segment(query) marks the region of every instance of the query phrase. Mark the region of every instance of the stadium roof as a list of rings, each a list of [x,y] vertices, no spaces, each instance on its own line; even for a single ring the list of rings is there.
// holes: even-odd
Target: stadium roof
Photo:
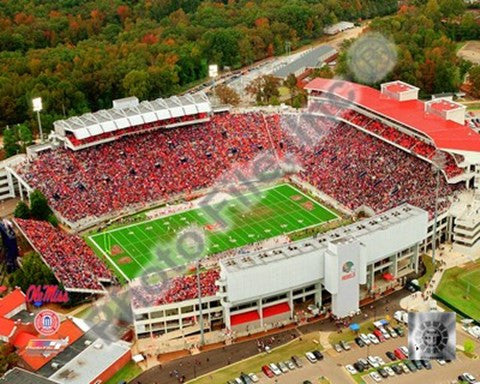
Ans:
[[[339,80],[316,78],[306,85],[304,89],[330,93],[355,105],[362,107],[405,126],[430,138],[437,148],[444,150],[457,151],[480,152],[480,135],[467,126],[443,118],[434,114],[425,112],[425,105],[422,101],[416,100],[400,101],[389,98],[376,89],[346,81]]]
[[[11,384],[58,384],[58,382],[48,379],[38,375],[19,368],[15,367],[4,374],[4,376],[0,378],[0,383]]]
[[[311,68],[316,67],[321,63],[325,61],[329,58],[336,54],[337,52],[334,48],[328,45],[323,45],[304,52],[300,54],[300,56],[293,61],[277,69],[272,74],[277,77],[284,78],[291,74],[296,74],[303,71],[307,68]]]
[[[207,96],[203,93],[198,93],[193,95],[176,96],[166,99],[157,99],[153,101],[144,101],[138,104],[132,103],[126,103],[125,99],[117,100],[116,107],[106,110],[102,110],[54,122],[54,126],[56,130],[62,130],[73,133],[75,137],[79,140],[127,128],[138,125],[201,113],[207,113],[211,112],[211,106]]]

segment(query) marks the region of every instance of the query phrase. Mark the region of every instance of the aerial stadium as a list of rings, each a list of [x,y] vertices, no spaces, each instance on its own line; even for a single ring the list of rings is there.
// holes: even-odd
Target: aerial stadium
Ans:
[[[308,107],[300,111],[285,107],[236,110],[214,104],[202,93],[141,102],[135,97],[115,101],[112,108],[57,121],[46,143],[29,147],[24,159],[6,166],[3,193],[25,199],[34,188],[42,191],[62,225],[56,228],[45,222],[15,219],[16,227],[68,291],[104,295],[112,285],[129,290],[136,336],[187,335],[206,330],[224,329],[250,332],[297,321],[297,309],[312,304],[340,318],[357,313],[362,304],[399,289],[420,271],[419,256],[436,243],[451,242],[456,249],[466,253],[479,249],[478,210],[465,208],[478,206],[476,191],[479,185],[480,143],[476,123],[467,119],[465,107],[445,97],[422,102],[418,98],[419,89],[399,80],[382,85],[380,90],[343,81],[316,78],[304,86],[308,94]],[[198,260],[193,261],[179,252],[177,238],[191,226],[201,230],[205,243]],[[251,164],[268,154],[268,165],[277,171],[267,178]],[[181,275],[168,273],[183,267]],[[161,275],[160,282],[150,275]]]

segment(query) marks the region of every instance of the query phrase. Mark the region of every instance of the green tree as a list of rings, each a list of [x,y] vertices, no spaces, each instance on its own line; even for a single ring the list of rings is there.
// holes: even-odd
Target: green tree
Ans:
[[[150,91],[150,82],[149,75],[147,72],[140,70],[131,70],[124,78],[122,84],[126,95],[131,96],[135,96],[142,100],[148,98]]]
[[[30,195],[30,210],[32,218],[40,220],[47,220],[52,212],[48,206],[48,202],[46,198],[40,190],[34,190]]]
[[[470,86],[470,91],[474,97],[478,98],[479,96],[480,98],[480,65],[475,65],[470,68],[470,69],[468,73],[468,78]]]
[[[472,354],[475,352],[475,343],[473,340],[467,339],[464,342],[464,349],[465,353]]]
[[[3,146],[5,151],[6,157],[10,157],[15,155],[20,152],[19,151],[20,149],[17,143],[17,140],[16,135],[14,129],[10,128],[6,128],[3,133]]]
[[[215,88],[215,94],[219,99],[222,104],[228,104],[233,106],[237,106],[240,102],[240,98],[238,94],[235,90],[228,86],[223,84],[221,84],[216,87]]]
[[[51,270],[46,266],[38,255],[32,252],[26,255],[22,259],[22,267],[9,276],[9,285],[12,287],[20,287],[25,292],[31,284],[40,285],[58,284]]]
[[[14,211],[14,217],[24,219],[29,219],[30,217],[30,210],[27,204],[23,201],[19,201]]]
[[[24,153],[26,152],[26,148],[33,143],[32,133],[30,129],[24,124],[22,124],[17,127],[18,137],[18,144],[21,152]]]

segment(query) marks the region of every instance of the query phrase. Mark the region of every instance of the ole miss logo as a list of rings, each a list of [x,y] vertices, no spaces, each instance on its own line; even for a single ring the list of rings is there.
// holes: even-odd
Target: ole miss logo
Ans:
[[[48,310],[43,310],[35,316],[34,322],[35,330],[42,335],[46,336],[50,336],[54,334],[59,330],[60,324],[60,319],[58,315],[54,311]]]

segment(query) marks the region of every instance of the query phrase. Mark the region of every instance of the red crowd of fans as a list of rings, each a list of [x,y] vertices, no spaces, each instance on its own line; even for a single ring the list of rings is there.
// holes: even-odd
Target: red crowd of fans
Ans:
[[[435,177],[430,164],[404,151],[359,130],[347,124],[324,117],[310,115],[290,116],[286,115],[280,125],[289,126],[288,130],[292,130],[292,124],[297,124],[299,129],[311,140],[307,143],[298,140],[299,136],[287,136],[286,142],[288,150],[295,152],[297,158],[303,165],[301,176],[317,188],[352,210],[366,205],[378,213],[406,202],[433,212],[434,204]],[[440,186],[440,210],[445,210],[449,205],[448,197],[455,189],[442,178]]]
[[[59,229],[57,229],[47,222],[32,220],[15,219],[17,223],[33,246],[42,256],[58,280],[67,288],[73,288],[91,290],[104,290],[99,281],[112,281],[112,275],[105,265],[93,252],[79,236],[69,234]]]
[[[171,198],[180,193],[190,194],[194,191],[212,185],[234,165],[246,164],[262,151],[274,149],[280,158],[288,152],[294,153],[304,171],[299,175],[350,208],[366,205],[379,212],[406,201],[432,211],[434,177],[429,163],[346,124],[335,124],[310,114],[292,115],[267,115],[256,113],[214,115],[209,123],[124,137],[115,141],[78,151],[59,149],[40,154],[33,162],[18,170],[30,185],[43,191],[54,209],[69,220],[76,221],[88,217],[99,217],[130,206]],[[340,114],[360,126],[426,157],[432,157],[435,149],[415,138],[355,112],[331,105],[332,113]],[[461,172],[452,156],[448,156],[445,171],[451,176]],[[441,196],[446,198],[453,190],[442,180]],[[311,151],[304,151],[305,144],[311,147]],[[444,207],[448,205],[445,198]]]
[[[30,185],[43,191],[53,208],[68,220],[76,221],[89,216],[101,216],[134,204],[138,204],[170,198],[177,193],[190,193],[197,189],[212,185],[232,164],[251,160],[259,152],[271,146],[264,124],[263,114],[257,113],[217,115],[208,123],[175,129],[158,131],[121,138],[113,142],[85,149],[77,152],[65,149],[60,149],[40,154],[38,158],[25,168],[19,170]]]
[[[193,275],[176,277],[161,284],[147,287],[137,286],[131,288],[132,299],[133,307],[140,308],[147,306],[152,306],[178,302],[194,299],[198,297],[198,284],[196,274]],[[201,293],[202,297],[212,296],[216,294],[218,287],[215,283],[220,278],[220,273],[218,269],[210,269],[200,274]]]

